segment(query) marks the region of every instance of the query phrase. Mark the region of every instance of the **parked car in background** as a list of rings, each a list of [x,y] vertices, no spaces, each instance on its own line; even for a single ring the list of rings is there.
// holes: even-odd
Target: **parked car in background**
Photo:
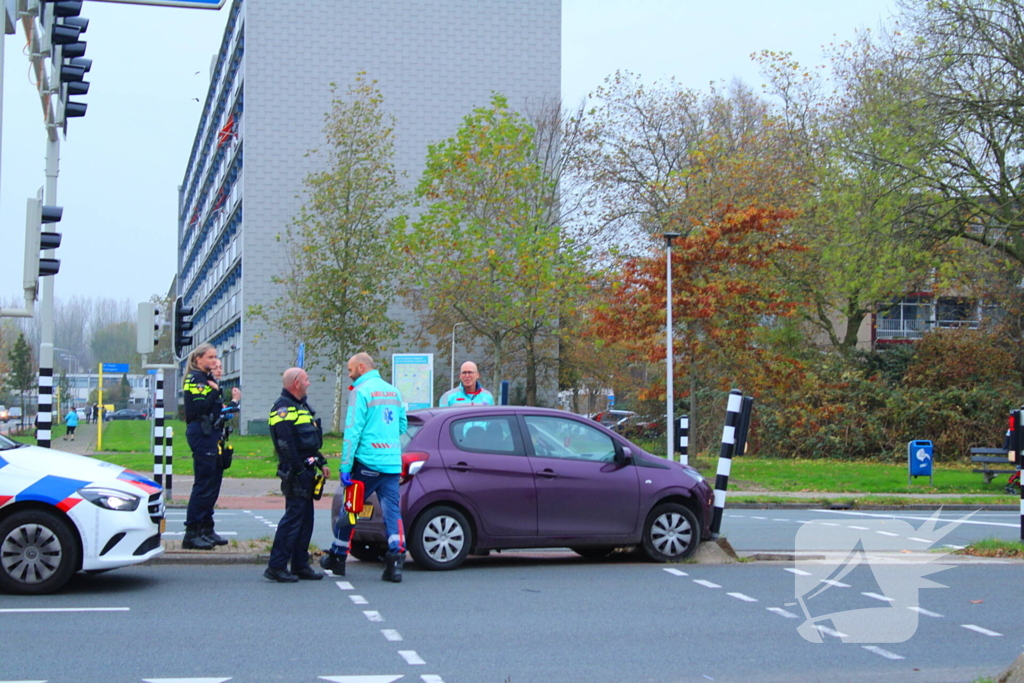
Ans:
[[[594,415],[592,419],[597,422],[610,429],[613,429],[637,414],[633,411],[621,410],[607,410]]]
[[[132,409],[122,409],[114,412],[107,413],[105,417],[106,421],[117,420],[143,420],[147,419],[146,413]]]
[[[635,415],[619,423],[614,427],[614,431],[621,434],[628,439],[648,439],[665,435],[666,415]]]
[[[158,484],[125,468],[92,458],[19,443],[0,435],[0,590],[13,593],[39,595],[60,590],[76,571],[98,572],[143,562],[162,553],[161,534],[165,525],[163,491]]]
[[[652,560],[665,562],[685,560],[709,534],[714,493],[697,470],[649,454],[621,436],[584,417],[552,409],[512,406],[495,406],[470,410],[430,409],[410,412],[408,432],[403,437],[403,469],[400,490],[401,511],[409,550],[418,566],[433,570],[456,569],[470,553],[516,548],[567,547],[585,558],[600,558],[623,546],[639,546]],[[356,525],[349,553],[362,560],[376,561],[388,547],[377,496],[370,496]],[[334,497],[333,520],[340,514],[345,489],[339,488]]]
[[[23,413],[21,407],[17,406],[12,406],[7,410],[8,415],[8,419],[14,420],[22,418]]]

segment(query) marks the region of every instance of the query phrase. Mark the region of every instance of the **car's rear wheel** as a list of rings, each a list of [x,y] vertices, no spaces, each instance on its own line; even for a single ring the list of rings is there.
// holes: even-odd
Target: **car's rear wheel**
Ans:
[[[16,594],[37,595],[50,593],[63,587],[77,569],[79,561],[79,552],[73,529],[68,521],[55,513],[45,510],[27,510],[13,514],[0,523],[0,588]]]
[[[387,545],[354,541],[349,548],[349,554],[361,561],[366,562],[376,562],[381,561],[387,551]]]
[[[659,562],[671,562],[684,560],[694,552],[700,540],[700,528],[694,513],[684,506],[676,503],[665,503],[655,507],[648,516],[645,524],[642,542],[645,553],[653,560]]]
[[[446,506],[438,506],[427,510],[416,520],[409,542],[409,550],[415,562],[421,567],[431,570],[450,570],[460,566],[469,553],[472,543],[472,531],[467,519],[459,510]]]
[[[589,559],[601,559],[607,557],[615,550],[615,546],[595,546],[593,547],[573,547],[571,550],[582,557]]]

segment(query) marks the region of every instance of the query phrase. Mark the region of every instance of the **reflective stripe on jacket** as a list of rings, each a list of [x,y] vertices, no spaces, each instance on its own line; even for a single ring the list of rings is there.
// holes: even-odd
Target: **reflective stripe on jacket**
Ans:
[[[407,416],[401,395],[397,388],[383,380],[377,370],[370,370],[357,379],[351,387],[345,425],[341,472],[351,472],[354,460],[358,459],[365,466],[380,473],[396,474],[401,472],[401,436],[407,430]]]
[[[268,425],[282,471],[299,470],[304,468],[304,460],[309,457],[316,457],[321,461],[319,450],[322,446],[322,433],[319,421],[315,420],[315,411],[303,400],[297,399],[286,390],[282,390],[281,394],[269,412]]]
[[[222,393],[220,389],[214,389],[207,383],[213,380],[212,376],[199,370],[192,370],[186,376],[183,383],[183,393],[186,422],[192,422],[206,415],[216,416],[220,413],[222,406]]]

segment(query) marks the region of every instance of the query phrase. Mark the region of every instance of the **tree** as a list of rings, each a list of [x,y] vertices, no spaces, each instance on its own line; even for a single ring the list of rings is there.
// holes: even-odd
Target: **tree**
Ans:
[[[27,415],[25,401],[25,394],[35,385],[36,375],[31,351],[24,334],[20,335],[8,354],[9,365],[10,369],[7,376],[7,384],[10,390],[16,393],[20,400],[23,415]]]
[[[532,406],[537,404],[537,375],[544,346],[556,347],[556,331],[562,307],[578,300],[585,280],[584,251],[561,225],[556,181],[547,173],[536,143],[536,129],[520,114],[511,110],[504,96],[494,94],[489,107],[480,107],[467,116],[454,136],[429,147],[425,171],[415,191],[420,202],[429,206],[399,240],[412,278],[412,296],[424,307],[465,322],[480,337],[487,341],[491,351],[494,387],[510,364],[510,351],[522,349],[525,378],[525,401]]]
[[[112,323],[95,331],[90,345],[93,356],[100,363],[129,363],[132,372],[141,372],[141,359],[137,352],[136,322],[134,317],[129,321]]]
[[[405,201],[394,165],[394,118],[385,111],[383,98],[375,83],[361,73],[341,98],[332,83],[332,109],[325,114],[325,169],[309,173],[304,182],[309,197],[285,233],[278,237],[288,251],[288,271],[271,279],[285,290],[283,295],[267,306],[250,307],[249,316],[268,321],[294,340],[304,342],[312,366],[322,365],[336,373],[332,424],[336,430],[341,428],[343,389],[348,380],[345,364],[354,352],[367,351],[374,355],[400,333],[400,323],[388,317],[388,309],[395,298],[400,262],[389,250],[398,225],[396,214]]]

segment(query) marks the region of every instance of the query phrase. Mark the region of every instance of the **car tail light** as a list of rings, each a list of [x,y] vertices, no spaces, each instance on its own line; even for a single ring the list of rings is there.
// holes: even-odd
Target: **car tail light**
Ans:
[[[425,452],[406,452],[402,454],[402,471],[400,479],[400,484],[404,484],[417,474],[429,457],[429,454]]]

